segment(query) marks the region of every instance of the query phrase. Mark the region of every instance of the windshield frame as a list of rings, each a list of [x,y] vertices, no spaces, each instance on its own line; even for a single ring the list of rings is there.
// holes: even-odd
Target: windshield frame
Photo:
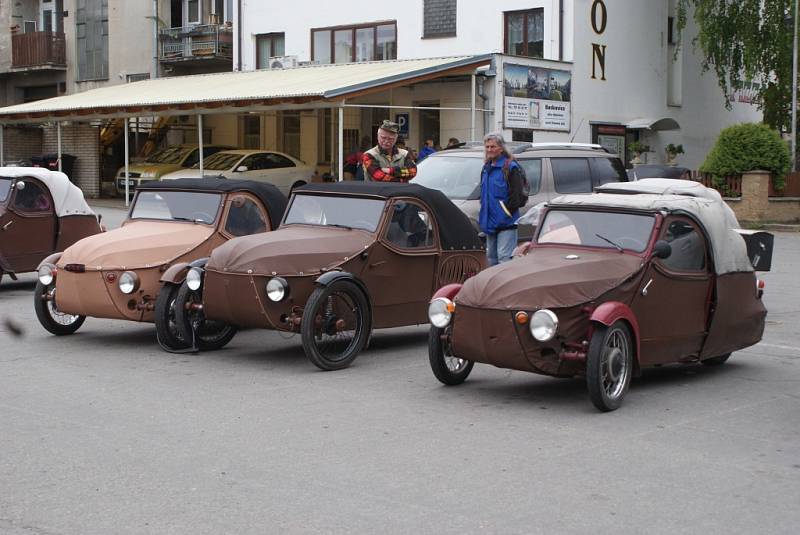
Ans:
[[[380,197],[336,194],[325,194],[317,192],[310,192],[306,193],[297,193],[293,194],[287,207],[282,221],[280,226],[300,225],[318,228],[341,228],[365,231],[376,235],[381,228],[389,202],[388,199]],[[325,224],[327,223],[316,223],[309,221],[293,221],[289,219],[293,214],[293,210],[300,209],[304,209],[296,204],[301,199],[314,198],[329,200],[335,199],[342,200],[332,202],[350,202],[355,201],[376,203],[373,208],[377,208],[380,203],[380,209],[372,211],[375,218],[375,228],[355,227],[347,225],[347,221]],[[340,207],[335,211],[337,215],[341,213],[348,213],[349,211]],[[326,216],[322,212],[319,217]]]
[[[605,209],[604,207],[578,206],[572,207],[558,206],[556,207],[548,207],[536,230],[535,241],[536,246],[548,246],[577,248],[600,249],[618,251],[617,245],[623,249],[619,252],[642,256],[650,249],[659,223],[659,215],[651,211],[622,209]],[[621,241],[617,235],[607,232],[604,228],[592,225],[591,233],[596,243],[577,243],[565,241],[540,241],[547,226],[547,219],[551,214],[568,212],[577,213],[605,215],[614,215],[632,218],[650,219],[651,223],[646,234],[641,231],[638,236],[629,236],[633,239],[638,238],[643,245],[641,250],[624,245],[630,241]],[[579,239],[583,238],[578,234]]]
[[[168,190],[157,190],[137,189],[136,194],[130,207],[126,221],[153,221],[177,223],[184,223],[199,224],[209,226],[216,226],[220,218],[226,196],[224,192],[202,191]],[[193,195],[213,197],[217,197],[218,201],[216,208],[213,214],[209,211],[207,215],[213,215],[213,219],[209,222],[202,220],[196,220],[154,217],[148,216],[135,216],[134,212],[139,202],[141,196],[150,194],[159,195]]]

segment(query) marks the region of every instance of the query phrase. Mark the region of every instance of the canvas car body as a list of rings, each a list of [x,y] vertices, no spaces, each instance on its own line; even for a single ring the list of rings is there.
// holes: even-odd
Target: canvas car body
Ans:
[[[585,376],[592,401],[602,410],[614,410],[620,404],[632,376],[643,368],[676,362],[723,363],[733,351],[755,344],[762,338],[766,313],[754,268],[768,270],[771,257],[771,234],[740,231],[733,213],[715,192],[693,182],[664,179],[646,179],[641,181],[605,185],[598,193],[557,198],[546,207],[535,242],[519,258],[484,271],[461,286],[442,287],[431,305],[432,323],[430,360],[435,375],[448,385],[464,381],[474,362],[560,377]],[[748,240],[759,255],[748,256]]]
[[[281,228],[271,233],[234,239],[214,250],[203,268],[196,268],[196,294],[192,302],[176,304],[176,310],[202,313],[202,321],[213,320],[235,325],[301,333],[306,354],[321,369],[336,369],[348,366],[367,342],[371,329],[427,323],[426,308],[434,289],[444,284],[462,282],[485,267],[486,258],[478,236],[465,215],[439,191],[408,184],[350,182],[306,185],[294,191]],[[197,317],[177,322],[186,329]]]
[[[55,251],[62,250],[84,237],[100,233],[102,228],[96,215],[87,204],[81,190],[69,181],[65,174],[41,168],[25,167],[1,167],[0,172],[0,280],[5,273],[13,276],[17,273],[35,271],[40,262]]]
[[[40,267],[35,303],[41,324],[55,334],[69,334],[78,328],[86,316],[146,322],[153,322],[158,314],[170,316],[170,303],[160,296],[175,292],[188,268],[188,262],[199,256],[208,255],[213,248],[236,236],[268,231],[276,227],[282,217],[287,199],[269,184],[220,179],[189,180],[144,183],[137,191],[127,218],[120,228],[85,239],[47,258]],[[158,337],[169,347],[182,347],[172,334],[168,319]]]
[[[283,193],[288,196],[293,188],[310,182],[315,169],[290,155],[274,151],[254,150],[228,150],[218,152],[205,160],[202,175],[198,163],[187,169],[182,169],[164,176],[164,181],[179,178],[198,178],[209,175],[221,176],[233,179],[243,179],[267,182],[274,185]]]

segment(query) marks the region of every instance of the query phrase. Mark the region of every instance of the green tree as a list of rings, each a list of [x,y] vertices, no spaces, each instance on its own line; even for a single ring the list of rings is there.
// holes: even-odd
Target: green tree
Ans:
[[[757,103],[764,116],[764,122],[776,129],[787,130],[791,121],[791,96],[793,23],[791,17],[795,0],[677,0],[677,26],[679,37],[686,26],[688,14],[693,9],[693,18],[698,27],[698,35],[691,41],[696,49],[701,49],[703,56],[702,64],[704,70],[714,70],[727,105],[730,109],[728,96],[746,80],[758,84]]]

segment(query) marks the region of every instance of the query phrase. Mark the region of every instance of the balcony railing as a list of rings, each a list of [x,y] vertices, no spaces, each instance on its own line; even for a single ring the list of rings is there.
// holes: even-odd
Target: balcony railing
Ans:
[[[18,33],[12,35],[12,68],[47,67],[57,67],[66,68],[65,36],[63,32],[40,32]]]
[[[213,24],[184,27],[168,28],[160,31],[160,60],[165,63],[195,61],[219,60],[232,62],[232,30],[229,26]]]

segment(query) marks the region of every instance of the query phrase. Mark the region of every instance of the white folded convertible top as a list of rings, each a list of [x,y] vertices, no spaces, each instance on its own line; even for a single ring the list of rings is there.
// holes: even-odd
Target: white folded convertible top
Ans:
[[[44,183],[49,190],[54,202],[55,211],[58,217],[74,215],[95,215],[86,202],[82,191],[76,185],[72,184],[64,173],[37,167],[0,167],[0,178],[14,178],[24,180],[25,177],[33,177]]]

